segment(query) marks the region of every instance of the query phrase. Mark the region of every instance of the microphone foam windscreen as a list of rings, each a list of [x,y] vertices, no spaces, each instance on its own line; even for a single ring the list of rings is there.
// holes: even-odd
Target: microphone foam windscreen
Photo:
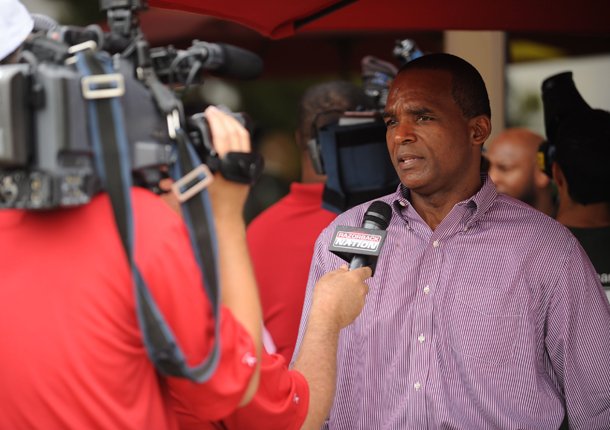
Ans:
[[[392,210],[390,206],[386,203],[378,200],[373,202],[369,207],[366,212],[364,217],[364,221],[369,221],[376,222],[380,227],[383,230],[387,229],[392,215]]]

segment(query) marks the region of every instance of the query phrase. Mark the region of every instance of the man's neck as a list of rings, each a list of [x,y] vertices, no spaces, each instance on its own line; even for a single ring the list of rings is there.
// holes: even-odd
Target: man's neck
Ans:
[[[610,203],[599,203],[583,205],[570,201],[568,202],[560,202],[556,219],[562,224],[568,227],[587,228],[605,227],[610,225]]]
[[[434,231],[456,204],[471,197],[479,191],[482,185],[479,177],[478,182],[474,181],[470,184],[461,188],[456,188],[449,193],[445,193],[432,195],[422,195],[415,192],[411,191],[410,201],[414,208],[420,216],[428,225]]]
[[[548,187],[543,189],[538,189],[534,198],[533,206],[542,212],[551,217],[555,217],[557,212],[557,208],[552,195],[552,191]]]

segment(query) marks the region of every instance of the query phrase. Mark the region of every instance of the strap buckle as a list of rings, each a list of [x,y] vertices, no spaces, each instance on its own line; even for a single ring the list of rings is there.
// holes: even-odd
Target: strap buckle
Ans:
[[[97,44],[94,40],[88,40],[81,43],[74,45],[70,46],[68,49],[68,53],[72,54],[89,49],[92,51],[96,51],[97,49]]]
[[[176,108],[166,115],[167,126],[168,128],[168,133],[171,139],[175,140],[177,135],[176,130],[180,129],[180,118],[178,110]]]
[[[213,182],[214,178],[208,166],[204,164],[200,164],[181,178],[175,181],[171,186],[172,190],[180,202],[182,203],[188,200],[196,194],[204,189]],[[185,191],[181,190],[186,187]],[[203,178],[199,178],[202,176],[203,174]]]
[[[97,99],[119,97],[125,93],[125,88],[124,77],[119,73],[112,73],[114,74],[91,75],[82,77],[81,81],[81,85],[84,98],[91,100],[92,99]],[[103,85],[103,88],[96,88],[96,85]]]

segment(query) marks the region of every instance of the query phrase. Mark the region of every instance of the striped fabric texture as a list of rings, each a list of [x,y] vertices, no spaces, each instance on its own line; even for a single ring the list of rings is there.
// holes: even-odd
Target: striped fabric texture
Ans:
[[[362,314],[340,336],[336,398],[327,424],[330,429],[358,430],[389,429],[559,429],[567,413],[571,429],[610,429],[610,307],[597,275],[584,251],[569,231],[554,220],[519,201],[497,193],[494,184],[484,176],[482,188],[473,197],[456,205],[433,232],[408,202],[406,188],[381,199],[393,207],[393,215],[370,288]],[[345,262],[327,250],[337,225],[360,226],[368,202],[341,215],[319,235],[312,262],[297,349],[306,323],[314,285],[319,277]]]

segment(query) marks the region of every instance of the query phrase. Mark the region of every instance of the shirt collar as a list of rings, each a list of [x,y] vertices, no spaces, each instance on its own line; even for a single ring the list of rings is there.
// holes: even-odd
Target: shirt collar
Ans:
[[[478,192],[473,195],[470,199],[466,200],[466,204],[471,204],[474,210],[467,223],[467,227],[475,223],[484,216],[487,211],[491,208],[498,194],[494,184],[486,173],[481,173],[481,179],[482,185]]]
[[[492,205],[495,200],[497,195],[497,191],[493,183],[485,172],[481,172],[481,180],[482,186],[476,193],[466,200],[457,203],[457,205],[465,205],[470,211],[470,215],[465,218],[465,228],[468,229],[478,221],[488,210]],[[396,211],[400,212],[411,205],[409,200],[410,194],[410,190],[402,184],[399,184],[392,203]]]

